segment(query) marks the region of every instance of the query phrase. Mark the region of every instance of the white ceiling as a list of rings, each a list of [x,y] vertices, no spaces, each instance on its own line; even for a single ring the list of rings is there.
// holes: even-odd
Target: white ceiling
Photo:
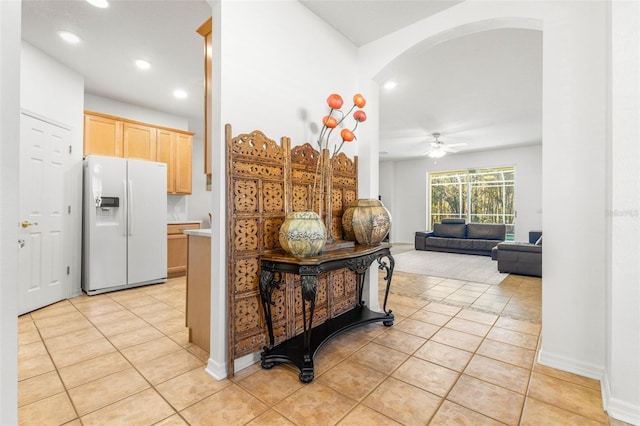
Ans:
[[[467,143],[459,150],[481,150],[504,146],[541,143],[542,41],[540,32],[525,30],[495,30],[459,38],[428,48],[416,47],[390,64],[382,74],[384,78],[391,78],[399,84],[393,91],[380,93],[380,159],[396,159],[414,157],[426,152],[433,132],[443,133],[440,140],[446,143]],[[195,30],[210,16],[210,8],[204,0],[112,0],[108,9],[98,9],[81,0],[23,0],[22,38],[85,77],[85,92],[189,118],[193,132],[202,132],[203,96],[203,39]],[[299,0],[308,8],[358,46],[368,43],[452,6],[460,1],[426,0],[419,1],[389,0]],[[66,45],[54,33],[61,28],[72,31],[83,37],[83,42],[75,46]],[[153,64],[148,72],[137,71],[132,62],[143,57]],[[186,100],[177,100],[171,95],[175,88],[182,88],[190,94]]]
[[[204,39],[196,32],[197,28],[211,16],[211,9],[204,0],[171,0],[151,1],[111,0],[108,8],[100,9],[80,0],[22,0],[22,38],[85,77],[85,92],[96,95],[188,118],[194,123],[203,123],[204,93]],[[56,30],[68,30],[81,36],[83,40],[79,45],[67,45],[56,34]],[[136,58],[144,58],[153,64],[149,71],[139,71],[134,64]],[[179,87],[190,95],[187,99],[179,100],[173,97],[173,91]],[[202,128],[192,130],[202,133]]]

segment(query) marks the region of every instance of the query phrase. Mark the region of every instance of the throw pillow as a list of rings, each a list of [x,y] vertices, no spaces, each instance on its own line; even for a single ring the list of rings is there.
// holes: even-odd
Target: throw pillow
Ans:
[[[542,237],[541,235],[535,243],[535,245],[540,245],[541,247],[542,243]]]

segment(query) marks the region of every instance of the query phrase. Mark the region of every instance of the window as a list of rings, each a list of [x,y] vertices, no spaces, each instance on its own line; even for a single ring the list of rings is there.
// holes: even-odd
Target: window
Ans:
[[[515,167],[500,167],[469,170],[461,170],[433,173],[429,174],[428,196],[430,206],[429,217],[430,229],[444,218],[465,218],[467,222],[488,223],[506,223],[507,240],[513,240],[515,229],[515,214],[514,205],[515,183]]]

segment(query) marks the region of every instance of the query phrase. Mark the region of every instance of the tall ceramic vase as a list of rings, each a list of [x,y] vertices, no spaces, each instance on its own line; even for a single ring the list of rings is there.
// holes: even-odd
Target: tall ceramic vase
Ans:
[[[293,212],[287,214],[284,221],[279,230],[279,242],[283,249],[288,253],[296,257],[307,257],[319,254],[326,242],[327,238],[327,231],[320,217],[317,213],[309,211],[303,211],[301,212]]]
[[[379,245],[387,235],[391,226],[391,221],[390,214],[381,201],[376,199],[359,199],[353,203],[344,211],[342,219],[343,229],[347,240],[354,240],[363,245]]]

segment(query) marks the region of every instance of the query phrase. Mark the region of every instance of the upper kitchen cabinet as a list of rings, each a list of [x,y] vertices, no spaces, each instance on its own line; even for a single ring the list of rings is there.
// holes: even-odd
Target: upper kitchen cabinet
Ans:
[[[167,164],[167,193],[175,193],[175,174],[174,167],[168,167],[175,163],[175,145],[176,133],[165,130],[160,130],[157,135],[157,154],[156,161]]]
[[[174,166],[175,170],[175,185],[176,193],[190,194],[192,191],[192,136],[180,133],[178,132],[176,142],[176,153]]]
[[[84,156],[92,154],[108,156],[131,158],[162,162],[167,163],[167,193],[172,194],[192,194],[192,143],[193,133],[186,131],[143,123],[127,119],[89,111],[85,111]]]
[[[144,159],[142,160],[156,161],[156,141],[157,129],[150,126],[127,122],[123,122],[123,153],[125,158]]]
[[[204,67],[205,81],[204,118],[205,126],[204,149],[204,173],[210,178],[212,173],[211,162],[211,147],[212,139],[211,116],[212,84],[212,17],[211,17],[197,29],[198,34],[204,37]]]
[[[84,149],[83,155],[86,156],[91,154],[107,156],[123,157],[123,122],[111,117],[85,113],[84,120]]]
[[[192,135],[163,129],[158,129],[157,136],[157,161],[163,162],[167,164],[167,192],[171,194],[190,194],[192,191]]]

